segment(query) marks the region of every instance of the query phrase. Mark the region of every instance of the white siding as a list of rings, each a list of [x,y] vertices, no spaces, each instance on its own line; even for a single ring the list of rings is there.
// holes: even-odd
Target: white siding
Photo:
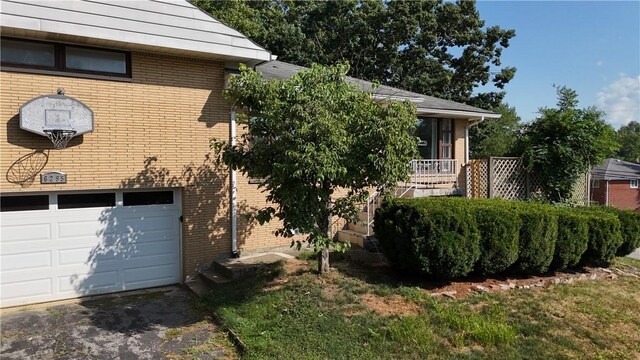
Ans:
[[[3,27],[71,36],[76,36],[121,43],[123,47],[142,46],[221,56],[225,58],[246,59],[261,61],[270,59],[270,53],[254,43],[237,31],[223,24],[184,0],[163,1],[141,0],[132,1],[86,0],[3,0],[0,21]]]

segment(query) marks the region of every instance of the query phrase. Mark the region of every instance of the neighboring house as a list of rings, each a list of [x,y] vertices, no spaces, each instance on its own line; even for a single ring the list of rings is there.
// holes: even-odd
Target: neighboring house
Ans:
[[[594,168],[591,173],[591,201],[601,205],[612,206],[622,209],[630,209],[640,211],[640,190],[639,186],[640,176],[640,164],[611,158],[606,160],[603,164]]]
[[[265,204],[265,197],[248,178],[217,165],[210,153],[209,139],[230,139],[235,132],[234,114],[222,95],[227,75],[236,71],[241,62],[252,66],[272,60],[271,54],[242,35],[185,1],[45,1],[3,0],[1,17],[2,49],[0,116],[6,124],[0,128],[1,205],[0,262],[0,306],[3,307],[179,283],[218,257],[266,248],[290,245],[290,240],[273,236],[278,224],[258,226],[241,216]],[[413,179],[422,186],[464,189],[463,165],[468,160],[467,127],[481,120],[500,116],[480,109],[383,86],[372,91],[377,99],[408,99],[416,104],[420,118],[421,153],[426,160],[418,159],[412,165],[421,175]],[[267,78],[297,68],[282,62],[269,62],[258,67]],[[54,149],[44,130],[53,137],[76,132],[64,149]],[[371,83],[351,79],[369,91]]]

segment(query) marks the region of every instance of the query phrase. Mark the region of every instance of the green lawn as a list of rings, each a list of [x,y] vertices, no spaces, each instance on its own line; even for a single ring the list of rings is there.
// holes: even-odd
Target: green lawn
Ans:
[[[397,285],[397,282],[377,281],[354,275],[349,263],[335,264],[341,270],[318,277],[305,262],[297,268],[291,263],[262,269],[256,276],[219,287],[205,300],[207,308],[217,313],[247,346],[246,358],[254,359],[412,359],[445,358],[459,359],[636,359],[640,358],[640,278],[625,276],[612,280],[583,281],[572,284],[553,285],[544,289],[516,289],[500,294],[478,294],[463,299],[433,298],[420,288]],[[615,266],[640,268],[640,261],[617,258]]]

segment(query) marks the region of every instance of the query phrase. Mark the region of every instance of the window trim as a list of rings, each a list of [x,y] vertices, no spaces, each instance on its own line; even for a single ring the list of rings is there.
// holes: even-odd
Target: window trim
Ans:
[[[1,62],[0,66],[5,67],[27,69],[52,71],[57,72],[63,72],[67,74],[84,74],[105,76],[121,78],[132,78],[131,52],[121,50],[66,43],[52,42],[28,39],[9,37],[2,37],[1,39],[52,45],[54,46],[54,67],[24,64],[9,62]],[[66,67],[66,46],[93,50],[120,53],[125,55],[125,73],[118,73],[103,71],[76,69]]]
[[[637,189],[639,188],[638,185],[639,180],[637,179],[630,179],[629,184],[630,182],[630,188],[633,189]],[[633,184],[635,181],[635,187]]]

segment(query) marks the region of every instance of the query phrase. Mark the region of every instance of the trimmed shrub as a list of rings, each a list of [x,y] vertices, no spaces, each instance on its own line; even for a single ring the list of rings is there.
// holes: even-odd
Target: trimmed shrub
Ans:
[[[576,266],[587,249],[589,240],[589,234],[588,217],[572,209],[566,208],[557,210],[558,220],[558,231],[554,256],[551,267],[556,270],[561,270],[570,268]]]
[[[514,266],[517,271],[526,274],[534,274],[543,273],[547,271],[553,259],[555,248],[558,226],[557,217],[552,207],[540,205],[523,203],[516,206],[517,211],[522,223],[520,230],[519,245],[519,253],[518,260]]]
[[[613,210],[601,207],[592,207],[588,208],[579,208],[576,210],[588,217],[589,235],[589,241],[587,250],[583,255],[581,262],[587,265],[608,266],[617,253],[618,249],[623,243],[623,239],[621,231],[621,224],[620,220]]]
[[[616,254],[619,256],[626,256],[636,249],[640,247],[640,213],[632,210],[623,210],[611,207],[595,207],[595,209],[601,209],[617,216],[620,221],[621,229],[621,233],[623,241],[617,250]]]
[[[434,276],[445,279],[449,279],[467,275],[473,268],[479,257],[479,234],[468,202],[464,199],[449,200],[422,198],[420,199],[396,200],[384,203],[376,213],[374,230],[380,242],[381,249],[394,266],[400,269]]]
[[[480,258],[476,266],[477,270],[484,275],[488,275],[502,272],[515,263],[518,258],[519,248],[519,234],[522,222],[517,214],[508,203],[501,201],[481,201],[475,204],[472,201],[473,207],[473,212],[480,235]]]

